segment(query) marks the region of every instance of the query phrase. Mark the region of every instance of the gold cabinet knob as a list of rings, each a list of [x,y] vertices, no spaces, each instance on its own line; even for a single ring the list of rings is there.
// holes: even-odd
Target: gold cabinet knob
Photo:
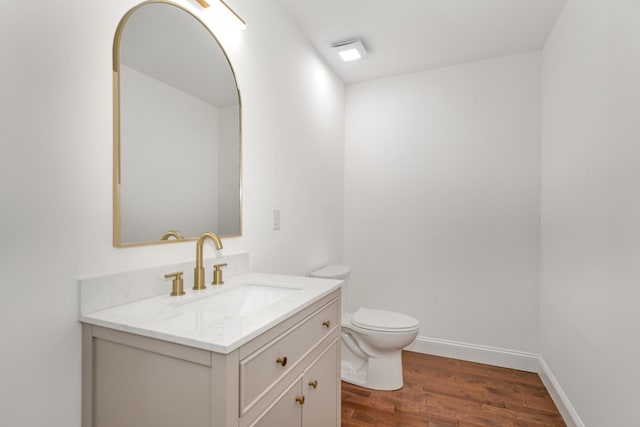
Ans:
[[[277,364],[279,364],[284,367],[287,363],[287,358],[286,356],[284,357],[278,358],[276,361]]]
[[[330,328],[331,324],[330,320],[328,320],[323,322],[322,321],[322,325],[328,328]]]
[[[318,381],[317,380],[313,380],[308,383],[308,385],[314,388],[314,389],[317,388],[318,384]]]
[[[299,403],[300,405],[304,405],[305,401],[305,396],[300,396],[296,397],[295,401]]]
[[[163,275],[166,278],[173,278],[172,285],[172,291],[169,296],[180,296],[185,294],[183,287],[183,277],[182,279],[183,272],[176,272]]]

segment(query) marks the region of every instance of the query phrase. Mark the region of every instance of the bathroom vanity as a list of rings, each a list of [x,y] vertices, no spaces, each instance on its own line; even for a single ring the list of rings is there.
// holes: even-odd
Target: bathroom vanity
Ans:
[[[340,281],[288,276],[247,273],[232,277],[221,287],[188,293],[183,297],[170,297],[167,293],[83,314],[80,319],[83,323],[83,427],[152,427],[307,426],[329,427],[340,426]]]
[[[116,30],[113,49],[114,105],[113,243],[115,247],[176,243],[197,237],[195,271],[192,263],[174,264],[80,280],[81,316],[83,327],[83,427],[187,427],[309,426],[328,427],[340,425],[340,280],[248,273],[248,254],[227,254],[203,261],[203,243],[210,238],[218,251],[223,248],[219,237],[242,236],[241,146],[242,142],[240,93],[229,58],[211,30],[191,10],[172,3],[154,0],[140,3],[124,14]],[[223,283],[220,268],[227,265],[223,286],[204,286],[205,265],[217,267],[216,283]],[[172,169],[149,167],[147,142],[153,141],[153,165],[172,164]],[[170,192],[172,205],[183,207],[189,215],[179,215],[165,206]],[[189,163],[177,164],[175,158],[190,158]],[[194,103],[192,87],[197,87],[198,102]],[[182,284],[194,283],[194,292],[189,285],[183,295]],[[173,291],[169,283],[163,277],[174,277]]]

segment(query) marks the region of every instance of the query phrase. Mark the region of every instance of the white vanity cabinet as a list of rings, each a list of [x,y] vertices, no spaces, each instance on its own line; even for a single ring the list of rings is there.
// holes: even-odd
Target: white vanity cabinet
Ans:
[[[224,354],[86,323],[83,327],[83,427],[194,427],[307,426],[338,427],[340,423],[340,288],[290,316],[231,352]]]

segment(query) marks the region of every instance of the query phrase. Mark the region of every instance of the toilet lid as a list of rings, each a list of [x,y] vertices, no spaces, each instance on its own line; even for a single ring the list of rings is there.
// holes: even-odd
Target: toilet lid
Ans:
[[[418,320],[410,316],[395,312],[383,310],[369,309],[364,307],[357,310],[352,316],[351,323],[361,328],[382,331],[398,332],[417,329],[419,324]]]

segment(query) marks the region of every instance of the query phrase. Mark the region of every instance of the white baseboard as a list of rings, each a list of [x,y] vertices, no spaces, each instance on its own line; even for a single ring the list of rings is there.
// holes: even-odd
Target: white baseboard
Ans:
[[[540,377],[568,427],[586,427],[541,355],[537,354],[479,345],[419,336],[406,350],[432,355],[452,358],[479,363],[537,373]]]
[[[509,350],[487,346],[459,342],[425,337],[419,336],[410,346],[405,349],[421,353],[452,358],[491,365],[537,373],[539,371],[538,354]]]
[[[585,427],[585,425],[578,414],[561,387],[550,369],[542,357],[541,355],[539,361],[540,368],[538,372],[540,377],[552,398],[568,427]]]

